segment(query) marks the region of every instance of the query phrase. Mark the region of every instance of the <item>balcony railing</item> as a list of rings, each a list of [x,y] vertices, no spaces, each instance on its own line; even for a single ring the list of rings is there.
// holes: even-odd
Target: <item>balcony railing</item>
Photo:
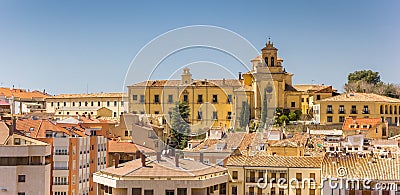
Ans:
[[[368,114],[371,113],[367,110],[363,110],[362,114],[363,113],[364,114]]]
[[[351,113],[352,114],[357,114],[357,111],[356,110],[352,110]]]
[[[327,113],[328,114],[333,114],[333,111],[332,110],[328,110]]]
[[[53,182],[53,185],[68,185],[68,182]]]
[[[345,110],[339,110],[338,113],[341,114],[345,114]]]
[[[68,167],[53,167],[54,170],[68,170]]]

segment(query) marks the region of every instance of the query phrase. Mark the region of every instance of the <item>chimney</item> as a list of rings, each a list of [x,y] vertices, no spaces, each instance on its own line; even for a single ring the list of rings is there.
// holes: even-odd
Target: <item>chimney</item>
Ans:
[[[175,154],[175,166],[178,167],[179,167],[179,154]]]
[[[13,127],[9,128],[9,136],[12,136],[14,132],[15,130],[16,132],[16,119],[17,121],[16,117],[13,117],[12,122],[12,126]]]
[[[146,165],[146,158],[144,154],[145,153],[141,153],[140,157],[141,155],[141,159],[142,167],[145,167]]]
[[[120,156],[117,152],[115,155],[114,153],[114,167],[117,168],[118,168]]]
[[[202,163],[204,162],[204,154],[205,153],[201,152],[200,153],[199,161]]]
[[[161,161],[161,154],[162,153],[158,152],[156,154],[156,159],[158,162]]]
[[[141,153],[138,149],[136,152],[135,158],[136,156],[136,159],[139,159],[141,154]]]
[[[241,80],[242,80],[242,72],[239,72],[238,79]]]

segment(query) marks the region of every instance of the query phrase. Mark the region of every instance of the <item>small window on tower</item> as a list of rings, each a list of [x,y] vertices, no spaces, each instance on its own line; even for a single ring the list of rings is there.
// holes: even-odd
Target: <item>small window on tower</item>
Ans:
[[[265,57],[265,63],[267,67],[268,65],[268,57]]]

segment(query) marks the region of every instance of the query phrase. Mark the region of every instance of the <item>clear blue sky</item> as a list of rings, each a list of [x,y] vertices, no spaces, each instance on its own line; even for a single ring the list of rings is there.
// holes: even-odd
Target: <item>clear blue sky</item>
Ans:
[[[30,89],[45,90],[53,94],[64,93],[84,93],[89,86],[89,92],[112,91],[121,91],[125,74],[133,57],[145,44],[157,36],[169,30],[187,25],[206,24],[224,27],[240,34],[258,48],[262,48],[265,43],[265,36],[270,35],[279,51],[279,55],[285,60],[284,65],[287,71],[294,73],[294,82],[298,84],[309,83],[323,83],[341,89],[349,72],[360,69],[370,69],[380,72],[382,80],[386,82],[399,83],[400,63],[400,1],[369,1],[353,0],[320,1],[315,0],[301,1],[256,1],[252,2],[216,1],[89,1],[27,1],[1,0],[0,5],[0,81],[3,86],[14,86]]]

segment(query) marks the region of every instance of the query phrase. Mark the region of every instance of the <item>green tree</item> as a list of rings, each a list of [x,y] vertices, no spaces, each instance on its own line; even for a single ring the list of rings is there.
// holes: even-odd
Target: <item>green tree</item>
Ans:
[[[242,104],[242,109],[240,113],[240,118],[239,123],[240,121],[240,126],[241,128],[245,128],[248,124],[250,120],[250,112],[249,105],[247,101],[243,101]]]
[[[348,75],[348,83],[356,82],[356,83],[360,81],[366,81],[367,83],[375,85],[381,82],[379,72],[374,72],[371,70],[359,70],[361,71],[356,71]]]
[[[171,119],[171,133],[172,133],[170,146],[181,149],[185,148],[187,144],[188,138],[188,136],[190,132],[190,127],[187,121],[190,113],[190,108],[187,103],[188,102],[184,102],[180,103],[176,103],[175,107],[173,109]]]
[[[279,123],[282,124],[285,122],[287,124],[289,122],[289,118],[285,115],[283,115],[279,117]]]
[[[297,110],[294,112],[296,115],[296,120],[300,120],[302,115],[302,111],[301,110]]]
[[[297,116],[296,113],[292,112],[290,112],[288,116],[289,120],[292,121],[296,121],[297,120]]]

